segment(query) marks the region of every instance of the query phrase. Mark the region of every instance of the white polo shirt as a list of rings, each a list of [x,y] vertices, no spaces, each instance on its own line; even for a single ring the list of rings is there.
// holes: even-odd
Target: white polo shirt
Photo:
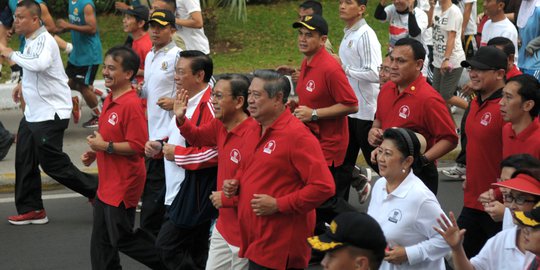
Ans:
[[[349,117],[365,120],[373,121],[377,105],[377,99],[379,92],[379,78],[378,67],[382,64],[381,53],[381,46],[375,33],[371,27],[366,23],[365,19],[362,19],[350,28],[344,28],[345,34],[339,49],[339,54],[343,68],[350,84],[358,100],[358,112],[349,115]]]
[[[54,120],[56,113],[60,119],[69,119],[71,116],[72,105],[71,96],[71,91],[67,83],[68,79],[64,69],[58,46],[54,39],[47,31],[43,25],[38,29],[28,38],[26,38],[26,44],[23,52],[15,51],[8,57],[23,69],[22,88],[22,94],[26,103],[24,113],[26,121],[31,122],[41,122],[50,120]]]
[[[517,231],[518,231],[517,227],[501,231],[489,239],[478,254],[469,260],[476,270],[507,270],[522,269],[525,263],[525,254],[520,251],[516,245]]]
[[[513,217],[511,211],[508,207],[505,207],[502,224],[502,230],[508,230],[506,229],[516,228],[517,226],[513,221]]]
[[[371,199],[367,213],[379,223],[384,233],[389,246],[398,245],[405,247],[408,261],[400,265],[395,265],[384,261],[379,269],[444,269],[444,256],[450,252],[450,248],[445,241],[432,227],[439,226],[436,221],[443,212],[435,196],[416,175],[410,172],[405,179],[392,193],[388,194],[386,190],[386,179],[382,178],[377,181],[373,188]]]
[[[209,41],[204,33],[204,28],[193,28],[177,25],[177,30],[176,34],[180,36],[184,42],[187,50],[197,50],[202,52],[206,54],[210,53]],[[181,19],[188,19],[191,17],[191,13],[196,12],[201,12],[201,8],[199,0],[176,0],[176,16]]]
[[[157,105],[157,101],[161,97],[175,98],[176,89],[174,79],[176,61],[181,49],[177,47],[173,41],[164,47],[156,51],[153,49],[148,53],[145,60],[144,79],[144,83],[142,91],[142,96],[147,98],[147,112],[148,124],[149,140],[157,140],[162,139],[168,136],[168,127],[170,120],[173,116],[173,112],[164,110]]]

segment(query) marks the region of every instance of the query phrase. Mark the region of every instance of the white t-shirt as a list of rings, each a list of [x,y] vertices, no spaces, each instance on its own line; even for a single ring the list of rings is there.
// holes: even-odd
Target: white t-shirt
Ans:
[[[349,29],[344,29],[345,34],[339,49],[339,55],[341,59],[343,68],[347,76],[349,83],[354,91],[359,103],[359,111],[348,116],[363,120],[373,121],[377,105],[377,99],[379,92],[379,78],[378,67],[382,64],[381,53],[381,47],[376,34],[372,28],[368,25],[363,18]]]
[[[185,42],[186,50],[198,50],[206,54],[210,54],[209,42],[207,38],[204,33],[204,28],[199,29],[186,27],[177,25],[177,33],[182,39]],[[177,9],[176,10],[176,14],[177,18],[183,19],[187,19],[191,17],[191,13],[196,12],[201,12],[201,9],[199,0],[176,0]]]
[[[518,32],[516,28],[512,22],[506,17],[503,21],[494,22],[490,19],[485,23],[482,31],[481,42],[480,46],[486,46],[489,41],[490,40],[495,37],[505,37],[511,40],[514,45],[516,53],[515,54],[515,63],[517,66],[518,56]]]
[[[501,231],[491,238],[490,238],[475,257],[471,258],[470,262],[474,266],[475,270],[508,270],[521,269],[525,262],[525,254],[520,251],[516,245],[517,231],[518,231],[517,227]]]
[[[181,49],[177,47],[173,41],[158,51],[153,50],[149,51],[145,59],[144,82],[141,95],[147,98],[147,112],[148,124],[149,140],[159,140],[168,136],[168,127],[170,120],[173,116],[172,112],[164,110],[156,104],[159,98],[164,97],[174,98],[176,91],[174,79],[176,59]]]
[[[452,4],[453,5],[444,12],[443,13],[440,5],[435,7],[433,17],[433,43],[434,47],[433,52],[434,59],[433,64],[436,68],[440,68],[444,58],[448,37],[448,33],[452,31],[456,33],[454,48],[450,56],[450,63],[453,68],[460,67],[460,63],[465,60],[465,54],[462,47],[461,38],[462,15],[461,12],[457,6]]]
[[[410,172],[405,179],[392,193],[388,194],[386,188],[387,179],[381,178],[375,183],[367,213],[379,223],[384,233],[389,246],[398,245],[405,247],[408,261],[400,265],[392,264],[384,261],[379,269],[385,270],[390,269],[444,269],[444,256],[451,250],[445,241],[432,227],[439,226],[436,221],[443,212],[435,196],[416,175]]]
[[[465,4],[472,3],[472,8],[468,23],[467,24],[466,28],[464,31],[464,35],[476,35],[477,33],[477,25],[476,21],[477,15],[477,1],[475,0],[461,0],[458,2],[460,10],[463,14],[464,12]]]
[[[387,15],[385,22],[389,22],[389,39],[390,37],[389,45],[392,49],[399,38],[410,37],[415,39],[426,45],[423,34],[427,28],[428,24],[428,18],[426,13],[421,9],[417,7],[414,9],[415,15],[416,20],[421,32],[418,36],[414,37],[410,36],[409,31],[408,25],[409,13],[402,14],[398,13],[394,5],[392,4],[384,8]]]
[[[432,27],[428,27],[425,32],[424,30],[422,33],[423,37],[422,37],[425,42],[426,45],[433,45],[432,36],[433,36]],[[430,8],[429,1],[427,0],[418,0],[417,3],[417,7],[421,9],[425,12],[427,17],[427,12],[428,12]]]

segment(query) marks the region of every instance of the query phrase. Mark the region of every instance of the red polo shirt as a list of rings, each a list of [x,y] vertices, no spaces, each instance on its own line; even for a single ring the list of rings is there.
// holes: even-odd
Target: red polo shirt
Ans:
[[[207,146],[212,147],[217,146],[218,152],[218,161],[217,190],[222,190],[224,179],[234,179],[240,163],[244,160],[246,153],[244,147],[244,140],[245,134],[255,128],[259,124],[252,118],[250,117],[228,132],[220,120],[214,119],[210,122],[199,127],[196,126],[186,118],[185,122],[180,128],[181,133],[188,142],[193,146]],[[216,224],[216,227],[225,240],[230,244],[239,247],[241,242],[240,235],[240,226],[238,222],[237,211],[237,197],[230,199],[222,195],[223,207],[219,209],[219,217]]]
[[[315,223],[315,208],[334,195],[335,191],[334,181],[317,140],[303,123],[293,116],[289,110],[285,110],[263,134],[260,124],[246,134],[245,143],[251,153],[247,158],[242,157],[243,162],[238,177],[240,181],[238,208],[238,217],[240,221],[241,237],[240,256],[245,257],[260,265],[274,269],[297,268],[307,268],[311,250],[306,239],[313,235]],[[255,216],[250,203],[254,194],[267,194],[277,199],[278,212],[267,216]]]
[[[297,82],[296,92],[299,99],[299,105],[303,105],[313,109],[324,108],[340,103],[346,106],[358,106],[358,101],[340,64],[323,48],[314,55],[309,64],[305,58],[301,66],[301,72]],[[347,116],[340,116],[340,117],[329,119],[319,119],[318,121],[306,123],[318,139],[321,145],[328,166],[340,166],[344,161],[349,139]]]
[[[518,68],[516,65],[513,65],[512,69],[509,70],[506,74],[506,80],[509,80],[511,78],[522,74],[522,73]]]
[[[138,39],[134,39],[132,44],[132,48],[139,57],[140,61],[140,64],[139,69],[145,70],[144,69],[146,56],[148,53],[152,48],[152,43],[150,38],[149,33],[146,32],[145,34]],[[136,76],[136,79],[138,83],[140,83],[144,80],[144,76]]]
[[[500,174],[500,164],[502,160],[502,132],[504,121],[500,113],[499,101],[503,90],[499,90],[481,103],[478,100],[478,95],[470,104],[470,110],[466,120],[466,124],[465,128],[468,142],[466,148],[466,162],[467,166],[466,175],[467,182],[464,192],[464,206],[482,211],[485,209],[478,200],[480,194],[490,189],[492,183],[495,183]]]
[[[511,123],[506,123],[503,128],[502,134],[503,142],[503,154],[502,158],[504,159],[512,155],[519,154],[529,154],[538,159],[540,159],[540,122],[539,124],[537,118],[535,118],[532,123],[518,134],[516,134],[512,128]]]
[[[97,193],[98,198],[106,204],[117,207],[123,202],[126,208],[136,207],[144,188],[146,173],[144,159],[144,146],[148,138],[147,126],[144,107],[134,89],[124,94],[113,100],[112,94],[108,95],[104,102],[102,112],[99,118],[99,127],[98,131],[106,142],[128,142],[131,148],[137,152],[136,154],[127,156],[125,155],[111,154],[101,151],[97,151],[97,159],[99,182]]]
[[[425,78],[420,74],[417,79],[410,84],[406,89],[399,93],[397,85],[390,81],[384,85],[379,94],[377,104],[376,118],[381,122],[381,127],[383,130],[388,128],[395,127],[407,128],[421,134],[426,138],[427,144],[427,149],[429,149],[437,142],[441,140],[447,140],[457,145],[458,139],[453,121],[444,101],[438,92],[437,92],[427,83]]]

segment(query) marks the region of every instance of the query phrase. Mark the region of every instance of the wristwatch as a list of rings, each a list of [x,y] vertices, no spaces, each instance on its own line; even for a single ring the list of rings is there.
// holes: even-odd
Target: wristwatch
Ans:
[[[317,110],[315,109],[312,110],[311,121],[317,121],[319,118],[318,113],[317,115]]]
[[[108,143],[108,147],[106,149],[106,153],[111,154],[115,153],[114,152],[113,142],[111,141]]]

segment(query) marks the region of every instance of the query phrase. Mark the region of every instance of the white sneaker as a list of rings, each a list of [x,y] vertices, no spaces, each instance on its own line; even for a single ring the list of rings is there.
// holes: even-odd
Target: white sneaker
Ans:
[[[458,163],[453,167],[446,170],[443,170],[441,171],[445,176],[456,179],[464,179],[466,174],[466,167],[463,165]]]

